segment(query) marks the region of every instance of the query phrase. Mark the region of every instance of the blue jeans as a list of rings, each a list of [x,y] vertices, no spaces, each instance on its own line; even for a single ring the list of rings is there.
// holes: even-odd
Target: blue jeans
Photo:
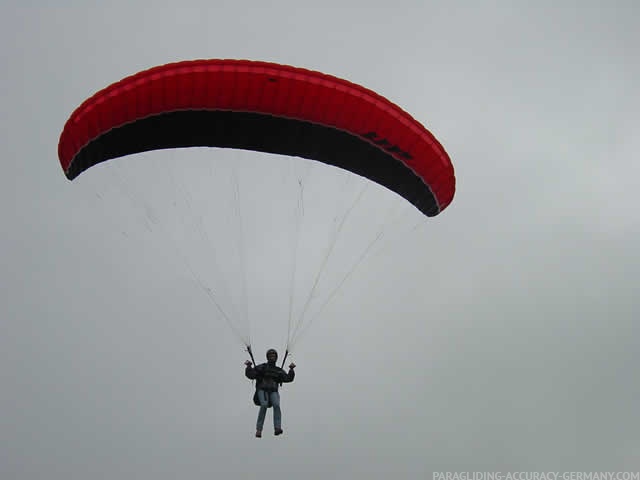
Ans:
[[[257,420],[256,429],[262,431],[268,406],[269,400],[270,400],[273,410],[273,415],[274,429],[281,429],[281,417],[280,398],[278,392],[269,392],[262,390],[257,390],[260,406]]]

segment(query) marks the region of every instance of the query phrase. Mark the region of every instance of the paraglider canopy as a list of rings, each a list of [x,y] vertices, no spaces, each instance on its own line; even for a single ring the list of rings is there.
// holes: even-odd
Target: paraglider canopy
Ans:
[[[213,60],[186,61],[155,67],[126,78],[98,92],[79,106],[67,121],[60,138],[58,152],[61,165],[70,181],[94,165],[113,158],[156,149],[204,146],[234,148],[302,157],[326,163],[354,172],[396,192],[428,216],[436,216],[452,202],[455,189],[454,171],[448,155],[433,135],[401,108],[374,92],[351,82],[318,72],[279,64],[245,60]]]

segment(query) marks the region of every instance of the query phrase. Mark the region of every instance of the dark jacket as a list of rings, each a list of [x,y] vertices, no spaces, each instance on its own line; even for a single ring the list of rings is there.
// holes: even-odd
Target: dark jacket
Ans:
[[[271,365],[266,362],[255,367],[247,367],[245,371],[246,377],[252,380],[256,379],[256,389],[274,392],[278,391],[279,384],[284,383],[289,383],[293,381],[295,376],[294,370],[290,369],[288,373],[276,365]]]

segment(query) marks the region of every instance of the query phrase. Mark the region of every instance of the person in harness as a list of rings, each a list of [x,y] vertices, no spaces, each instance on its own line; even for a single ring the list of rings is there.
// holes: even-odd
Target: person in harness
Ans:
[[[254,397],[254,403],[260,406],[256,427],[256,437],[261,439],[267,408],[273,407],[274,434],[277,436],[283,433],[281,426],[281,416],[280,399],[278,389],[280,384],[293,382],[295,375],[294,369],[297,366],[293,363],[290,364],[288,373],[276,365],[278,356],[277,351],[273,349],[269,349],[266,354],[267,362],[253,367],[253,363],[248,359],[245,363],[245,376],[252,380],[256,380],[256,391]]]

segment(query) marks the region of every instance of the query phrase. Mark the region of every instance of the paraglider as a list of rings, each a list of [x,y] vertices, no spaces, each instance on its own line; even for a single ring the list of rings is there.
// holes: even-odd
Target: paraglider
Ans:
[[[101,90],[86,100],[71,114],[60,136],[58,147],[59,161],[66,177],[72,180],[101,162],[147,151],[193,147],[210,147],[238,149],[297,157],[334,166],[370,180],[396,193],[425,216],[432,217],[444,211],[452,201],[455,191],[455,175],[448,154],[431,132],[401,108],[375,92],[349,81],[316,71],[268,62],[245,60],[213,59],[185,61],[154,67],[125,78]],[[268,363],[253,367],[254,362],[247,361],[246,376],[258,380],[258,387],[271,377],[279,382],[293,381],[295,364],[291,364],[288,373],[276,366],[272,351]],[[274,406],[275,433],[281,432],[277,391],[257,387],[260,410],[256,432],[261,432],[267,404]],[[290,354],[292,338],[288,338],[284,359]],[[251,353],[249,341],[244,340],[247,351]]]
[[[282,435],[280,398],[278,388],[280,384],[294,382],[296,363],[290,363],[288,372],[277,366],[276,362],[278,357],[276,349],[269,349],[266,353],[267,362],[254,367],[252,361],[248,360],[245,363],[245,376],[252,380],[256,380],[256,390],[254,396],[254,403],[260,407],[256,425],[256,437],[261,439],[267,409],[273,407],[274,436]]]

